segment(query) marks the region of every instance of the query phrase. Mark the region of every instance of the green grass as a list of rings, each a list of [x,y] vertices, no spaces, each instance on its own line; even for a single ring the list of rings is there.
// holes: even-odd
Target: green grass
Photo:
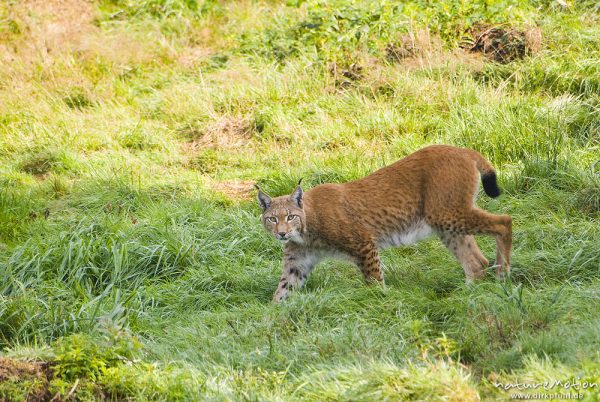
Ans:
[[[581,379],[600,384],[600,69],[600,19],[594,2],[576,2],[567,7],[551,1],[401,2],[239,1],[151,0],[145,1],[101,0],[70,12],[12,2],[0,4],[0,181],[0,344],[6,357],[52,361],[55,376],[48,385],[49,396],[75,394],[79,399],[192,400],[506,400],[512,391],[500,390],[494,383]],[[281,248],[262,230],[251,184],[256,182],[273,195],[288,193],[301,177],[305,187],[359,178],[418,149],[439,142],[478,149],[497,167],[504,195],[495,201],[481,196],[477,203],[490,211],[512,215],[515,223],[512,279],[500,283],[490,274],[484,281],[467,286],[459,265],[436,239],[383,253],[386,288],[366,286],[354,266],[332,260],[319,265],[303,289],[279,306],[269,303],[281,270]],[[542,31],[542,48],[526,58],[500,65],[462,49],[477,22]],[[43,385],[25,376],[0,383],[0,399],[22,400]],[[394,60],[386,53],[389,45],[402,44],[408,36],[417,44],[406,59]],[[494,254],[494,241],[485,237],[478,240],[488,258]],[[589,401],[599,398],[597,388],[582,392]]]

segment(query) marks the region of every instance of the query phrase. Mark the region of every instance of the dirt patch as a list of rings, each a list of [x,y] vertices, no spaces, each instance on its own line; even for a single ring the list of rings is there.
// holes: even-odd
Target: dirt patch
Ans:
[[[521,59],[540,50],[542,45],[542,37],[541,30],[536,27],[524,29],[522,30],[504,26],[493,26],[485,24],[477,24],[468,31],[469,38],[462,47],[472,52],[482,53],[488,58],[497,62],[505,64],[515,60]]]
[[[193,152],[203,149],[209,148],[218,149],[232,149],[248,145],[256,130],[255,124],[249,118],[238,118],[224,117],[206,126],[204,130],[188,130],[186,135],[191,137],[189,141],[183,145],[184,151]]]
[[[400,61],[415,54],[415,49],[412,43],[406,40],[405,41],[406,37],[403,37],[400,42],[391,43],[386,46],[385,51],[385,56],[386,60],[393,62]]]
[[[364,77],[363,68],[360,64],[356,63],[352,63],[345,66],[341,64],[332,61],[329,65],[329,71],[332,76],[334,80],[334,86],[337,88],[344,88],[352,86],[354,82],[361,80]]]
[[[444,51],[441,39],[431,35],[428,30],[421,30],[400,36],[397,41],[388,44],[385,49],[385,58],[388,62],[399,63],[407,66],[422,65],[431,66],[433,60],[437,59],[439,62],[432,64],[451,63],[460,63],[473,64],[474,58],[469,58],[469,54],[475,55],[480,54],[499,63],[507,63],[535,53],[541,49],[542,41],[541,29],[535,27],[522,30],[505,26],[495,26],[487,24],[477,24],[468,31],[459,49],[452,51]]]
[[[249,200],[253,198],[253,194],[254,186],[255,182],[250,180],[226,180],[212,183],[211,187],[216,190],[234,199],[243,200]]]
[[[33,362],[16,360],[4,357],[0,357],[0,391],[4,392],[12,389],[9,387],[14,385],[13,389],[18,391],[25,396],[25,400],[30,401],[43,401],[50,400],[51,396],[48,390],[49,380],[52,374],[49,364],[44,362]],[[0,394],[0,398],[9,398],[15,395],[6,395]]]
[[[58,163],[58,159],[56,155],[50,152],[42,152],[32,156],[23,161],[20,166],[20,170],[26,173],[31,174],[35,176],[39,179],[45,179],[47,176]]]

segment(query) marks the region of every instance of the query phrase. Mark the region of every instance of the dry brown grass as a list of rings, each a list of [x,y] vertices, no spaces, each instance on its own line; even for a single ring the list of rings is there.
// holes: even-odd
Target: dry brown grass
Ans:
[[[483,58],[476,54],[468,52],[462,49],[456,49],[450,50],[444,49],[443,42],[438,36],[434,35],[428,30],[418,30],[401,36],[397,41],[387,45],[386,50],[386,60],[391,63],[396,63],[401,66],[410,71],[414,70],[429,69],[444,67],[454,68],[461,66],[474,70],[480,70],[483,66],[484,62]]]
[[[199,57],[199,46],[176,49],[173,43],[165,38],[158,25],[146,24],[137,28],[118,24],[102,28],[98,27],[96,21],[100,17],[96,2],[89,0],[26,0],[8,5],[8,18],[18,26],[19,34],[0,42],[0,63],[4,62],[13,71],[17,65],[26,66],[40,64],[46,69],[49,81],[56,81],[57,86],[62,86],[67,83],[60,79],[63,73],[72,81],[77,81],[78,72],[86,63],[95,64],[99,58],[110,64],[114,71],[114,77],[126,72],[133,66],[176,59],[180,50],[182,64],[185,68],[187,61]],[[8,64],[18,62],[13,66]]]
[[[17,52],[22,56],[49,58],[54,54],[77,48],[85,36],[98,29],[92,23],[97,14],[92,1],[80,0],[27,0],[10,5],[10,12],[12,16],[21,26],[22,35],[16,47],[12,47],[13,52]]]
[[[182,49],[177,56],[177,63],[186,68],[189,68],[197,66],[198,62],[203,60],[209,57],[214,54],[214,50],[210,48],[206,47],[198,46],[193,46]]]
[[[51,373],[48,363],[23,361],[4,357],[0,357],[0,383],[9,382],[21,385],[28,388],[27,397],[27,401],[43,401],[50,400],[51,396],[48,390],[49,380]]]
[[[249,118],[241,118],[223,117],[207,125],[204,130],[190,133],[192,140],[183,145],[185,150],[192,152],[207,148],[220,149],[233,149],[249,145],[256,128]]]
[[[253,199],[253,192],[255,181],[249,180],[224,180],[224,181],[211,182],[211,187],[215,190],[226,195],[231,198],[237,200],[248,200]]]
[[[427,54],[438,53],[442,51],[442,42],[438,37],[432,36],[429,30],[419,30],[417,31],[412,31],[404,35],[400,36],[396,42],[390,43],[386,46],[386,59],[391,62],[400,62],[406,59],[427,55]]]

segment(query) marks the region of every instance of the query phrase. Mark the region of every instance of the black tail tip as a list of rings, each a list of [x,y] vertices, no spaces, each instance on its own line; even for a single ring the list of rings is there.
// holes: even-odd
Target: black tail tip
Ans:
[[[486,173],[482,175],[482,181],[484,190],[487,195],[493,198],[498,197],[501,193],[500,189],[497,184],[496,172],[492,171]]]

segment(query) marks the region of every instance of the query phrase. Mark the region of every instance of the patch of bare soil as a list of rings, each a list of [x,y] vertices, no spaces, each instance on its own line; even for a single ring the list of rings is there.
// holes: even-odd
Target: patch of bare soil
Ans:
[[[250,180],[226,180],[212,183],[212,188],[234,199],[241,200],[249,200],[253,198],[253,191],[255,182]]]
[[[248,145],[256,129],[255,125],[250,119],[244,118],[238,118],[224,117],[207,126],[204,130],[190,133],[191,141],[184,144],[184,151],[192,152],[207,148],[229,149],[233,149]]]
[[[515,60],[521,59],[540,50],[542,45],[542,37],[541,30],[536,27],[528,28],[522,30],[504,26],[495,26],[484,24],[478,24],[471,28],[468,33],[470,37],[462,47],[472,52],[482,53],[486,57],[499,63],[505,64]]]
[[[329,71],[332,76],[334,80],[334,86],[337,88],[346,88],[352,86],[354,82],[361,80],[364,76],[363,70],[363,66],[357,63],[352,63],[345,66],[335,62],[331,62],[329,65]]]
[[[33,362],[16,360],[4,357],[0,357],[0,384],[9,381],[16,384],[22,384],[29,388],[26,401],[43,401],[50,400],[51,396],[48,390],[49,380],[51,377],[51,370],[47,362]]]

